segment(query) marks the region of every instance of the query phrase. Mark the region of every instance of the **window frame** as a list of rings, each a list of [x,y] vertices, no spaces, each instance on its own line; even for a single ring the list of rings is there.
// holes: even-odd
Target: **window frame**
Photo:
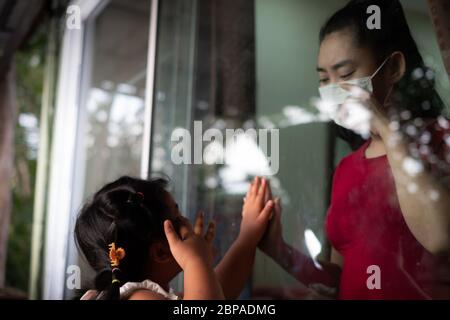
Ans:
[[[89,24],[111,0],[73,0],[68,4],[79,6],[81,15],[81,24],[80,29],[69,29],[65,26],[62,41],[56,95],[54,126],[50,160],[48,204],[44,245],[43,277],[42,284],[43,290],[42,295],[43,299],[60,300],[65,298],[66,284],[66,272],[67,262],[76,250],[74,243],[69,241],[69,237],[73,236],[72,226],[76,216],[76,211],[81,205],[80,186],[83,182],[83,178],[75,171],[76,165],[84,157],[78,153],[80,130],[85,126],[81,123],[83,108],[83,103],[86,98],[83,94],[90,72],[90,60],[85,54],[89,52],[90,40],[93,34],[89,30]],[[150,164],[151,135],[155,73],[155,65],[158,21],[158,8],[159,0],[151,0],[147,53],[145,100],[145,111],[143,140],[140,173],[141,178],[147,178]]]

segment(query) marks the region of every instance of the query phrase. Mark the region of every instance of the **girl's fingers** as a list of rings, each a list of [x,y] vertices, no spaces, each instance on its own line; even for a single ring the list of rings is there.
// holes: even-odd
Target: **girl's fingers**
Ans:
[[[178,235],[175,231],[172,223],[170,220],[166,220],[165,222],[164,220],[164,229],[166,237],[168,241],[170,247],[171,247],[180,241],[180,239]]]
[[[204,237],[207,242],[211,243],[213,240],[215,236],[215,223],[211,221],[208,225],[208,227]]]
[[[194,232],[194,229],[190,222],[187,218],[183,216],[179,216],[178,218],[180,227],[181,226],[183,226],[189,230],[190,233]]]
[[[258,189],[257,193],[257,197],[263,200],[264,197],[266,192],[267,180],[263,178],[262,180],[261,178],[261,183]]]
[[[181,240],[185,240],[189,235],[192,231],[192,228],[189,228],[189,226],[185,224],[181,224],[179,229],[179,233]]]
[[[250,184],[246,194],[245,199],[248,198],[250,197],[248,196],[250,196],[253,185],[253,181],[251,182],[250,183]]]
[[[255,200],[256,200],[256,204],[258,207],[259,208],[263,208],[264,206],[267,202],[264,201],[265,195],[266,194],[267,180],[265,179],[261,179],[261,183]]]
[[[264,203],[267,203],[267,201],[271,200],[273,197],[270,184],[270,181],[267,180],[266,190],[264,198]]]
[[[201,211],[199,211],[196,217],[195,223],[194,226],[194,233],[198,235],[199,235],[203,234],[204,218],[204,213]]]
[[[255,177],[254,181],[253,182],[251,187],[249,196],[252,197],[256,195],[257,191],[259,188],[260,181],[259,177]]]

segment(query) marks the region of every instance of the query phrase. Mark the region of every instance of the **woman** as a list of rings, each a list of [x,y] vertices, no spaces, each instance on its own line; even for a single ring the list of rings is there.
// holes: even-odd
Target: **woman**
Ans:
[[[408,27],[402,8],[398,0],[358,1],[353,0],[331,17],[321,29],[318,62],[321,92],[336,84],[354,94],[341,107],[351,112],[351,103],[361,105],[371,111],[370,138],[355,151],[341,161],[334,174],[331,202],[326,219],[326,231],[332,246],[331,263],[321,263],[321,269],[309,258],[286,244],[282,238],[280,219],[281,208],[277,200],[275,216],[259,247],[300,281],[308,285],[318,283],[338,290],[340,299],[417,299],[450,298],[449,260],[450,242],[450,151],[449,144],[450,123],[440,115],[443,108],[442,102],[434,88],[433,74],[426,68]],[[378,5],[381,10],[381,29],[369,30],[366,25],[367,9],[371,5]],[[344,82],[360,84],[365,77],[371,81],[364,89]],[[351,135],[348,130],[341,129],[347,138]]]

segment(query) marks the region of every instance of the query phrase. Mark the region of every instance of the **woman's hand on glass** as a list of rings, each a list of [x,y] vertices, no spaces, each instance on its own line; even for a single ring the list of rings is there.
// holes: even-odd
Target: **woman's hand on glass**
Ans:
[[[274,204],[275,203],[271,200],[266,201],[266,192],[268,183],[266,179],[256,177],[252,183],[244,199],[244,203],[242,211],[242,220],[240,230],[239,238],[251,245],[256,247],[266,230]]]
[[[270,183],[268,182],[265,197],[265,201],[273,200],[275,205],[271,213],[271,218],[269,222],[268,226],[261,240],[258,245],[259,249],[269,256],[275,258],[277,253],[283,251],[280,249],[284,246],[284,241],[282,233],[281,214],[282,213],[281,200],[279,197],[274,199],[271,190]]]

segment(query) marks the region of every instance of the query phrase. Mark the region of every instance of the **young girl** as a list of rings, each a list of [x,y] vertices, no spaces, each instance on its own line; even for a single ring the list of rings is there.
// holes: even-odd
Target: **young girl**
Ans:
[[[243,209],[241,226],[239,235],[220,263],[213,269],[212,241],[214,237],[214,224],[210,223],[204,233],[203,214],[198,215],[194,227],[180,213],[177,205],[170,194],[165,190],[166,180],[158,179],[148,181],[129,177],[122,177],[100,189],[83,208],[76,221],[75,232],[77,243],[90,265],[96,271],[95,289],[87,292],[81,299],[124,299],[137,300],[181,299],[169,289],[169,283],[182,269],[184,273],[184,299],[233,299],[239,295],[252,269],[257,244],[261,239],[270,218],[273,203],[265,198],[267,183],[264,179],[256,178],[249,189]]]

